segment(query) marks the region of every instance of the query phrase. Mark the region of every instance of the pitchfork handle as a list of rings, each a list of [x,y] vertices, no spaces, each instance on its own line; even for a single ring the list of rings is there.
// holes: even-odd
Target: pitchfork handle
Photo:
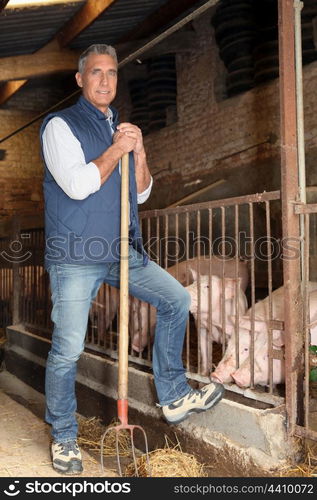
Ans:
[[[129,223],[129,153],[123,155],[121,163],[121,233],[120,256],[120,307],[119,330],[119,362],[118,385],[118,400],[127,400],[128,394],[128,353],[129,335],[128,331],[129,315],[129,243],[128,239]]]

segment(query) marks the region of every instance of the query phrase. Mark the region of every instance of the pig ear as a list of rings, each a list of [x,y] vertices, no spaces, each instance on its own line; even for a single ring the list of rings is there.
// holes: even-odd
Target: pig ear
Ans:
[[[197,277],[198,275],[196,271],[197,270],[191,269],[191,273],[194,281],[197,281]]]

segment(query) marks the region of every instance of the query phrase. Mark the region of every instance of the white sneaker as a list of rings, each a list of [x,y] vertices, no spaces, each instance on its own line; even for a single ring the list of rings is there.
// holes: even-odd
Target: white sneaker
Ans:
[[[56,471],[61,472],[65,474],[80,474],[83,470],[81,453],[76,441],[76,440],[63,443],[59,443],[53,442],[51,448],[53,467]]]
[[[211,383],[198,390],[192,389],[187,395],[180,399],[168,405],[162,406],[163,414],[168,423],[177,424],[183,421],[192,413],[199,413],[208,410],[218,403],[221,399],[225,390],[222,384],[216,383]]]

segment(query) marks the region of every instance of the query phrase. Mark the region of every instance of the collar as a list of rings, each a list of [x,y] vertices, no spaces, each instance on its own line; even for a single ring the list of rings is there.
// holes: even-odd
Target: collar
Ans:
[[[79,106],[83,109],[84,112],[87,112],[95,115],[96,118],[100,120],[105,120],[109,119],[109,122],[111,125],[114,124],[116,125],[118,112],[113,108],[109,107],[106,114],[101,111],[88,101],[85,97],[81,95],[78,101]]]

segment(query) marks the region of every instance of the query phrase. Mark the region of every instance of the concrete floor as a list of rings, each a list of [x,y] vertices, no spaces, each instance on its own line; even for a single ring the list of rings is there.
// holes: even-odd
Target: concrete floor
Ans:
[[[50,427],[43,421],[44,407],[44,396],[36,391],[13,375],[3,370],[0,374],[0,477],[70,477],[58,473],[51,467],[50,450]],[[84,468],[83,477],[110,477],[118,475],[112,470],[106,468],[102,474],[99,460],[82,449]]]

